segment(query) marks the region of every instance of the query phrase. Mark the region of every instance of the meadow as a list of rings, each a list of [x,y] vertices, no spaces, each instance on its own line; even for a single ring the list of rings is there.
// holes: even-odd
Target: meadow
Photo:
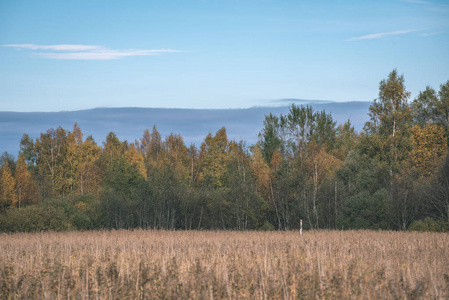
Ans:
[[[296,231],[248,232],[222,231],[186,231],[121,230],[109,231],[20,233],[0,235],[0,299],[191,299],[344,299],[445,299],[449,298],[449,235],[445,233],[374,231],[305,231],[303,237]]]

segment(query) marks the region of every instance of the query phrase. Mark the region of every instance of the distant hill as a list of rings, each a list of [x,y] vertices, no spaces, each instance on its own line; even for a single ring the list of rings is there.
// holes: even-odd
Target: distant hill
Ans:
[[[245,109],[177,109],[155,108],[99,108],[87,110],[54,112],[0,112],[0,153],[5,151],[17,157],[21,137],[25,133],[35,138],[48,129],[60,126],[70,131],[76,121],[79,125],[85,136],[92,135],[100,146],[108,133],[112,131],[122,140],[127,140],[131,142],[142,137],[144,129],[151,129],[155,125],[164,138],[172,132],[182,135],[187,146],[193,143],[199,146],[209,132],[214,133],[223,126],[227,128],[228,138],[238,140],[244,140],[249,145],[256,143],[258,138],[258,134],[262,128],[265,115],[271,113],[278,115],[288,113],[288,106],[279,107],[256,107]],[[350,119],[357,131],[361,130],[368,119],[367,114],[370,102],[331,102],[313,101],[309,103],[317,111],[325,110],[332,113],[333,118],[340,124]],[[283,99],[283,104],[287,105]]]

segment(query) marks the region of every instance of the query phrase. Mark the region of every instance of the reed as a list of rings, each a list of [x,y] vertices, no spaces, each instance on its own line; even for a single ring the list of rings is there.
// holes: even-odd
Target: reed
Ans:
[[[275,232],[186,231],[119,230],[115,231],[70,232],[61,233],[47,232],[31,234],[0,234],[0,299],[149,299],[159,298],[182,299],[223,299],[279,299],[316,298],[347,299],[352,298],[375,299],[406,298],[449,299],[449,235],[440,233],[355,231],[306,231],[301,238],[298,231]]]

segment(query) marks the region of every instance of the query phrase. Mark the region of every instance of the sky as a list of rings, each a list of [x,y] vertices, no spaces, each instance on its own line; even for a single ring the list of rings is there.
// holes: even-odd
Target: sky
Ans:
[[[66,111],[105,107],[224,108],[241,108],[276,105],[279,99],[297,99],[339,101],[371,101],[377,97],[379,84],[394,68],[403,75],[412,99],[428,85],[436,89],[449,79],[449,0],[327,1],[246,0],[112,1],[0,0],[0,111]]]

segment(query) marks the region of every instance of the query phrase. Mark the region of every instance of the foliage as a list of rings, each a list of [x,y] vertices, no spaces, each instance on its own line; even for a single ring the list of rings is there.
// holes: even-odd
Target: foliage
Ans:
[[[351,197],[345,205],[345,210],[337,222],[339,228],[344,229],[387,229],[389,228],[386,216],[387,205],[389,196],[387,191],[385,189],[376,191],[376,193],[372,195],[367,191],[362,192],[356,195]]]
[[[418,220],[414,221],[408,229],[408,230],[413,231],[425,231],[444,232],[448,232],[449,230],[449,222],[442,219],[436,220],[428,217],[423,220]]]
[[[34,232],[51,230],[52,231],[63,231],[70,230],[72,227],[66,215],[63,207],[50,205],[32,205],[24,208],[8,210],[6,214],[0,215],[0,228],[5,232]]]
[[[272,225],[269,221],[265,221],[264,223],[259,229],[263,231],[271,231],[275,230],[275,226]]]
[[[444,136],[444,131],[442,127],[430,123],[421,127],[416,125],[410,130],[412,131],[411,140],[413,147],[411,154],[412,163],[420,174],[425,177],[429,177],[435,169],[435,167],[441,165],[442,162],[447,151],[447,146],[446,139]]]
[[[430,211],[431,215],[432,216],[437,219],[442,218],[449,221],[449,153],[448,151],[444,160],[440,166],[438,166],[437,172],[435,176],[433,181],[428,185],[423,198],[429,202],[426,204],[432,208]]]
[[[0,213],[11,207],[15,204],[16,200],[15,187],[16,181],[12,174],[9,164],[6,161],[1,168],[0,173]]]
[[[28,169],[27,163],[25,161],[25,156],[22,154],[20,154],[17,160],[17,165],[15,174],[16,184],[15,188],[16,194],[14,206],[20,208],[25,205],[36,204],[40,202],[40,196],[36,182],[33,180],[32,175]]]
[[[370,121],[365,124],[364,130],[368,134],[366,140],[368,143],[366,150],[372,156],[376,156],[390,168],[390,180],[392,180],[394,175],[400,171],[402,167],[402,162],[407,158],[410,148],[410,143],[409,141],[411,121],[412,116],[410,107],[407,102],[411,92],[406,91],[403,74],[400,77],[395,69],[389,74],[388,79],[382,80],[379,85],[379,97],[375,99],[369,109]]]
[[[99,146],[90,135],[86,138],[76,122],[71,130],[50,128],[34,139],[26,134],[22,136],[18,159],[5,152],[0,157],[0,216],[2,220],[0,231],[64,229],[78,230],[135,228],[178,229],[286,230],[299,228],[301,219],[305,229],[340,228],[405,230],[415,221],[427,218],[449,220],[449,156],[447,147],[449,139],[449,81],[441,85],[438,92],[429,86],[409,104],[410,93],[406,90],[404,76],[393,70],[379,85],[379,93],[369,109],[370,121],[366,123],[363,132],[357,133],[349,120],[343,124],[337,124],[329,112],[315,110],[309,105],[291,105],[286,115],[266,115],[257,145],[247,146],[244,141],[229,141],[226,128],[208,134],[199,147],[195,145],[186,146],[181,135],[173,133],[163,139],[155,125],[151,131],[146,129],[141,138],[131,143],[122,140],[113,132],[109,133]],[[35,226],[17,224],[20,217],[27,218],[23,223],[30,224],[28,218],[35,221],[32,211],[46,221]],[[47,211],[54,214],[57,226],[47,222],[51,215]]]

